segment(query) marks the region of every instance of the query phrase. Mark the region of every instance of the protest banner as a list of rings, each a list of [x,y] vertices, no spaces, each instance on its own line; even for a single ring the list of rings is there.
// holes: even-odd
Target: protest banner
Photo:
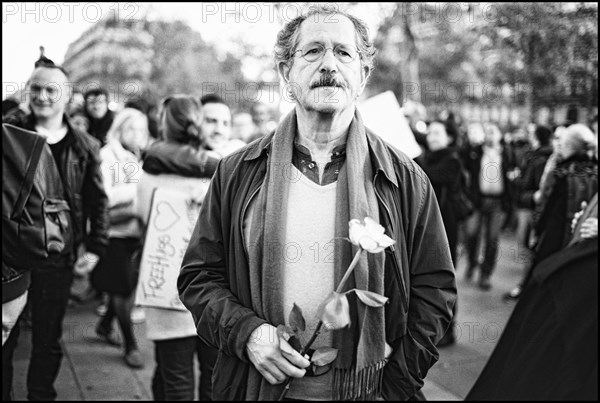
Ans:
[[[179,310],[186,310],[178,297],[177,280],[183,258],[185,253],[200,209],[200,205],[191,201],[188,194],[173,189],[157,188],[153,193],[151,207],[140,267],[140,272],[136,295],[136,304],[142,306],[163,308]]]
[[[419,156],[422,151],[416,140],[402,109],[392,91],[387,91],[370,98],[360,103],[358,107],[364,122],[365,126],[378,135],[387,142],[413,159]]]

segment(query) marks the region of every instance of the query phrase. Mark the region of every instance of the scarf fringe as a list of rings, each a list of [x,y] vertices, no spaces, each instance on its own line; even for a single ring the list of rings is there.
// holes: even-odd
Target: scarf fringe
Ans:
[[[383,375],[383,370],[387,361],[386,359],[380,362],[365,368],[357,372],[355,368],[349,369],[334,369],[333,382],[333,400],[338,401],[360,401],[362,400],[373,401],[380,397],[382,393]]]

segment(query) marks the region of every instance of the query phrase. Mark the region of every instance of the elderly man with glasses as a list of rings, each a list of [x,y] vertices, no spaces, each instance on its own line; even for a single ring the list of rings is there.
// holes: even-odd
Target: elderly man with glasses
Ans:
[[[275,49],[276,65],[288,93],[297,105],[272,133],[223,159],[217,168],[183,261],[178,284],[181,299],[193,315],[200,338],[220,349],[213,375],[213,398],[223,400],[277,400],[288,385],[286,400],[314,400],[409,399],[418,394],[426,374],[439,357],[436,345],[449,325],[456,296],[455,278],[448,243],[433,189],[423,171],[406,156],[366,129],[355,105],[371,74],[374,51],[365,24],[348,13],[319,7],[289,22],[279,33]],[[336,287],[358,248],[343,239],[349,236],[348,221],[370,217],[382,226],[396,244],[379,253],[362,254],[345,290],[356,288],[384,295],[389,299],[384,308],[365,307],[349,293],[350,326],[320,333],[312,348],[334,347],[339,351],[329,370],[316,377],[309,361],[277,334],[276,326],[288,323],[288,314],[295,303],[302,308],[306,323],[300,338],[304,345],[317,326],[317,307]]]

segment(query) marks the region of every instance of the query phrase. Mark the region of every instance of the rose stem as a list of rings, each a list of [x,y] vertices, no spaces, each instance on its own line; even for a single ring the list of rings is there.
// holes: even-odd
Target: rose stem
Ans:
[[[357,264],[360,257],[360,255],[363,250],[359,245],[359,248],[352,261],[336,290],[337,293],[341,293],[342,290],[345,284],[353,270]]]
[[[360,246],[359,249],[355,255],[349,267],[343,277],[336,291],[338,293],[340,293],[353,270],[357,264],[361,253],[363,250]],[[323,322],[319,321],[316,329],[311,338],[308,342],[303,348],[300,353],[301,357],[305,354],[314,342],[320,333]],[[290,387],[291,382],[293,378],[288,377],[285,387],[280,396],[278,401],[282,401],[287,393]]]

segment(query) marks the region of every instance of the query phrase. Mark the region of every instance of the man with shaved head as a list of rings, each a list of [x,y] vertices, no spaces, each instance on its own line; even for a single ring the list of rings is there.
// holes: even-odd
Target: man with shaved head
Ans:
[[[27,91],[30,114],[9,117],[4,122],[35,132],[46,138],[59,171],[73,224],[69,234],[74,241],[72,249],[66,248],[60,253],[50,258],[41,267],[32,267],[30,295],[32,328],[32,350],[27,380],[28,400],[55,400],[57,396],[53,385],[59,371],[63,353],[60,343],[62,332],[62,323],[65,315],[74,273],[81,274],[89,273],[103,254],[108,243],[108,214],[107,199],[101,176],[99,156],[99,142],[87,134],[79,131],[70,122],[65,112],[71,93],[66,72],[60,67],[42,56],[27,83]]]

